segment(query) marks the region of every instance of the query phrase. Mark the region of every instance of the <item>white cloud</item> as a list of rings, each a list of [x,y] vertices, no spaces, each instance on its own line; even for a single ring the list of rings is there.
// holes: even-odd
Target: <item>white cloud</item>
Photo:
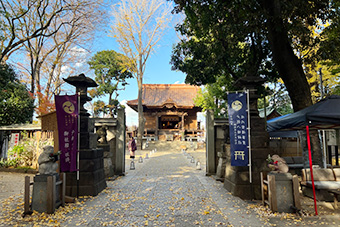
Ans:
[[[75,68],[79,68],[83,67],[86,63],[88,56],[89,58],[89,54],[84,48],[78,47],[73,47],[70,52],[70,53],[73,57],[73,59],[77,59],[77,61],[74,65]]]
[[[120,104],[125,106],[126,120],[126,125],[129,126],[137,126],[138,124],[138,113],[135,111],[130,107],[126,104],[127,100],[122,100],[120,103]]]
[[[67,66],[63,65],[62,67],[61,65],[61,74],[64,75],[68,75],[69,74],[71,70],[69,66]]]
[[[205,125],[206,121],[206,113],[204,112],[198,112],[197,115],[197,121],[201,122],[201,129],[204,128],[205,130],[206,126],[205,128],[206,123]]]

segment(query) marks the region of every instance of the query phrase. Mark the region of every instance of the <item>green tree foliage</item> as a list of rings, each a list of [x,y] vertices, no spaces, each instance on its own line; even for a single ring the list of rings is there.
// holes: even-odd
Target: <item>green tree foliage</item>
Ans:
[[[186,18],[183,23],[177,26],[177,31],[186,38],[182,39],[174,48],[171,60],[174,69],[183,71],[187,74],[186,81],[188,83],[201,85],[215,82],[217,77],[221,76],[233,78],[235,80],[246,75],[252,76],[269,75],[274,73],[271,62],[267,61],[270,53],[268,43],[265,36],[263,34],[261,24],[264,24],[264,17],[257,13],[259,6],[252,8],[246,1],[201,1],[198,3],[195,1],[175,1],[177,4],[177,11],[185,12]]]
[[[291,113],[293,113],[292,104],[287,91],[281,79],[268,83],[268,86],[266,86],[266,92],[263,93],[265,97],[266,103],[266,107],[270,107],[270,110],[274,110],[278,111],[281,115],[285,115]],[[262,97],[258,99],[258,108],[263,110],[264,106],[264,102],[263,95]]]
[[[196,105],[201,107],[203,111],[210,109],[214,110],[214,114],[216,118],[222,117],[226,117],[227,113],[227,102],[226,104],[227,96],[228,84],[230,84],[230,81],[227,81],[226,77],[218,77],[215,83],[207,84],[204,88],[199,91],[197,96],[194,101]]]
[[[303,66],[303,64],[314,63],[319,54],[298,55],[325,40],[313,35],[315,27],[319,29],[320,20],[324,23],[329,20],[334,20],[339,16],[338,1],[318,0],[312,0],[308,1],[302,0],[287,1],[283,0],[261,0],[257,1],[249,0],[203,0],[199,1],[193,0],[174,0],[176,7],[175,11],[186,15],[185,21],[176,28],[184,37],[174,49],[172,59],[173,68],[187,73],[186,82],[201,84],[210,83],[215,81],[216,76],[232,77],[235,81],[242,76],[263,77],[280,77],[284,83],[292,103],[294,111],[300,110],[312,104],[311,92]],[[321,151],[314,146],[316,164],[322,164]],[[337,37],[338,32],[330,32],[334,37],[334,42],[339,42]]]
[[[216,77],[222,75],[231,76],[234,80],[245,75],[275,77],[280,76],[284,82],[292,102],[295,112],[312,104],[310,90],[302,64],[313,62],[318,55],[314,54],[299,56],[298,54],[313,46],[317,46],[322,40],[319,36],[313,36],[314,28],[319,28],[320,21],[325,21],[334,18],[334,5],[326,0],[315,0],[311,1],[299,0],[294,1],[264,0],[257,1],[245,0],[238,1],[234,0],[228,1],[216,0],[190,1],[174,0],[176,4],[176,12],[183,12],[186,16],[185,21],[176,28],[185,37],[174,49],[172,60],[173,67],[188,74],[186,81],[192,83],[207,83],[214,82]]]
[[[114,111],[118,104],[118,91],[123,89],[128,84],[126,80],[133,77],[131,73],[125,68],[124,64],[128,59],[123,55],[112,50],[105,50],[96,53],[90,60],[88,63],[91,69],[93,69],[95,74],[95,80],[99,85],[90,96],[95,97],[101,97],[108,94],[109,98],[108,103],[103,107],[108,108],[111,115],[114,114]],[[106,112],[103,108],[102,112]],[[100,104],[96,107],[101,106]]]
[[[332,9],[331,13],[329,14],[329,18],[326,22],[328,26],[324,28],[320,38],[323,40],[320,45],[320,47],[317,54],[321,60],[329,60],[331,61],[326,63],[329,65],[338,66],[333,69],[333,73],[340,73],[340,38],[339,40],[340,28],[340,1],[329,1],[329,4]]]
[[[94,117],[99,117],[101,113],[102,115],[107,114],[108,111],[106,106],[104,102],[100,100],[96,100],[98,101],[95,101],[93,105]]]
[[[20,139],[17,145],[8,150],[8,157],[7,161],[4,161],[3,164],[6,167],[12,166],[14,167],[18,167],[18,166],[30,168],[32,167],[35,168],[37,167],[38,163],[37,163],[39,155],[40,155],[44,147],[49,145],[53,146],[53,138],[46,139],[43,139],[38,136],[38,140],[37,137],[31,137],[28,135],[30,134],[25,131],[24,131],[20,133]],[[0,162],[0,167],[1,165],[1,160]]]
[[[13,69],[9,65],[0,64],[0,126],[27,122],[32,119],[34,108],[33,100],[28,91],[26,87],[18,81],[17,77]]]

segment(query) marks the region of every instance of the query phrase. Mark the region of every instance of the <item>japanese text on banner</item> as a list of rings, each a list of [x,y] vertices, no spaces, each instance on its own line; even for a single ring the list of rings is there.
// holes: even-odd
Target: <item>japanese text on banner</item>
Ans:
[[[68,171],[72,172],[77,170],[77,160],[78,138],[77,136],[78,132],[78,95],[69,96],[65,95],[66,96],[59,96],[55,95],[55,101],[57,116],[58,127],[59,145],[59,150],[61,151],[60,160],[60,167],[62,172]]]
[[[228,95],[228,109],[229,121],[230,139],[231,161],[231,166],[247,166],[249,160],[248,156],[249,151],[248,146],[248,129],[247,106],[247,97],[246,93],[233,93]]]

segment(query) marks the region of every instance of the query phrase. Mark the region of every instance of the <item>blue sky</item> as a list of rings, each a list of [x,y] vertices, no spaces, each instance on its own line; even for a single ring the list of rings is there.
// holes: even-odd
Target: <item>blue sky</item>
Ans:
[[[179,71],[175,71],[171,70],[170,62],[172,50],[173,45],[177,43],[179,39],[176,35],[174,28],[175,24],[171,24],[167,32],[160,41],[152,54],[147,61],[146,69],[144,74],[143,81],[144,84],[167,84],[184,83],[186,75]],[[125,104],[127,100],[137,99],[138,93],[137,83],[135,78],[128,80],[129,84],[124,88],[126,90],[120,91],[118,99],[122,104]],[[95,42],[96,51],[107,50],[113,50],[121,53],[115,39],[110,37],[106,35],[107,36],[103,36]],[[128,107],[126,108],[127,120],[127,125],[137,125],[137,113]],[[103,101],[107,101],[105,97]]]
[[[160,41],[152,54],[147,61],[146,69],[144,74],[143,83],[146,84],[165,84],[184,83],[186,75],[179,71],[172,71],[170,63],[171,54],[173,45],[177,43],[179,40],[175,33],[174,28],[175,24],[172,24],[168,31],[163,37]],[[121,91],[118,97],[119,101],[135,99],[137,98],[138,93],[137,83],[135,78],[128,80],[129,84],[126,86],[125,91]],[[108,36],[106,36],[96,42],[96,46],[98,51],[105,50],[114,50],[121,53],[118,46],[115,42],[115,39]]]

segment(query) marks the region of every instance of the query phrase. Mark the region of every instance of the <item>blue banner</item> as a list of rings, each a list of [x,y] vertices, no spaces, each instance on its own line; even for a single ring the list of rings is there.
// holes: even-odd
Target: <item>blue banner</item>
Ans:
[[[243,93],[236,93],[228,94],[228,109],[229,121],[230,139],[231,161],[231,166],[247,166],[249,161],[248,134],[248,125],[247,102],[247,95],[244,91]]]

